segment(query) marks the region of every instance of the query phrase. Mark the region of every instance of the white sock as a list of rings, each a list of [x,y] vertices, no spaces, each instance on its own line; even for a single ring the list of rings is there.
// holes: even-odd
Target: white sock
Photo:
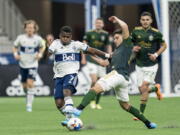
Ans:
[[[64,98],[65,102],[65,110],[64,108],[65,112],[66,119],[69,119],[73,117],[72,113],[74,108],[73,106],[73,102],[72,97],[69,96]]]
[[[64,116],[65,114],[65,106],[66,105],[62,106],[59,110]]]
[[[32,105],[34,98],[34,88],[28,88],[27,92],[26,103],[27,108],[28,107],[32,107]]]

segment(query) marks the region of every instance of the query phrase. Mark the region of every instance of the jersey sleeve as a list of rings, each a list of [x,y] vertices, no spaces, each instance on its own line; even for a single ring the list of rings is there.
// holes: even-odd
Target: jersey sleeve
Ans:
[[[45,44],[45,40],[43,38],[39,37],[39,46],[40,48],[44,48],[46,45]]]
[[[16,47],[16,48],[20,46],[20,40],[21,36],[18,36],[14,42],[14,47]]]
[[[77,50],[82,51],[86,51],[88,49],[88,45],[84,43],[77,41],[76,44],[77,42],[76,48],[77,46]]]
[[[89,35],[87,31],[83,37],[83,40],[87,42],[89,41]]]
[[[53,41],[51,45],[49,46],[48,51],[50,53],[54,54],[56,49],[55,47],[57,43],[55,42],[57,41]]]
[[[135,30],[133,30],[131,34],[131,39],[134,44],[136,40],[136,37]]]
[[[163,36],[161,32],[157,32],[157,39],[159,43],[164,43],[165,41],[163,38]]]

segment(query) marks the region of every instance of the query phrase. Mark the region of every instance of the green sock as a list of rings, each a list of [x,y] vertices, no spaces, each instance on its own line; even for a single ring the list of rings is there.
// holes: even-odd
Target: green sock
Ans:
[[[154,92],[155,92],[159,89],[157,87],[153,85],[150,89],[149,93]]]
[[[78,107],[76,108],[82,110],[89,104],[91,100],[93,100],[96,96],[97,95],[95,91],[91,90],[84,96],[84,97],[82,101]]]
[[[99,93],[98,95],[97,93],[96,100],[96,104],[100,104],[99,103],[101,97],[101,93]]]
[[[149,123],[149,119],[148,121],[143,114],[137,109],[135,107],[131,106],[128,111],[130,113],[136,117],[144,123],[147,124],[145,123]]]
[[[140,112],[143,113],[144,113],[146,106],[146,104],[140,104]]]

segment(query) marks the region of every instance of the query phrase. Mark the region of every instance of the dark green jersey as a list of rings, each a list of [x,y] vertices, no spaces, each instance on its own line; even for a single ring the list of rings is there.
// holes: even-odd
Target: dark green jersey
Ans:
[[[126,39],[125,39],[121,45],[116,48],[112,56],[112,58],[110,62],[111,70],[115,70],[120,74],[121,74],[127,79],[128,79],[129,73],[129,66],[128,62],[131,55],[132,51],[133,44],[131,39],[130,37]]]
[[[83,38],[84,42],[85,40],[89,46],[100,50],[102,51],[106,51],[106,46],[110,44],[109,37],[109,36],[108,32],[107,32],[103,30],[101,30],[97,32],[96,30],[92,30],[92,31],[87,32]],[[95,62],[88,56],[87,55],[87,60],[91,62],[95,63],[97,62]]]
[[[151,27],[150,28],[146,30],[142,27],[135,27],[135,28],[132,33],[132,40],[134,44],[134,45],[138,45],[141,46],[141,50],[138,53],[136,57],[136,64],[141,67],[144,66],[152,66],[156,64],[158,62],[156,61],[154,62],[149,59],[148,53],[154,54],[152,53],[154,53],[159,49],[160,45],[160,44],[164,42],[162,34],[156,29]]]

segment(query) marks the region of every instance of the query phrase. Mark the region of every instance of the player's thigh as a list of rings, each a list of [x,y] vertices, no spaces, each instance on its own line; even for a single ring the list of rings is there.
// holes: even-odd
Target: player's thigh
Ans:
[[[118,75],[117,71],[111,71],[111,72],[100,78],[97,82],[97,84],[98,84],[102,87],[103,91],[108,91],[114,88],[119,85]]]
[[[99,65],[97,65],[98,71],[97,75],[99,76],[97,77],[102,77],[106,75],[106,67],[103,67]]]
[[[139,88],[142,84],[144,79],[144,75],[143,68],[136,65],[135,69],[136,71],[137,76],[136,80],[137,78],[137,84]]]
[[[76,74],[68,74],[70,75],[66,75],[63,80],[63,90],[66,90],[64,89],[68,90],[67,89],[70,90],[73,95],[76,91],[76,87],[78,83],[78,75]]]
[[[119,75],[118,79],[119,85],[117,85],[115,89],[114,88],[115,92],[117,101],[118,100],[124,102],[128,102],[129,101],[129,97],[128,93],[129,89],[129,81],[128,81],[123,77],[125,76]]]
[[[28,69],[22,68],[20,66],[20,73],[21,79],[21,83],[26,84],[26,83],[28,76]]]
[[[155,78],[157,73],[158,67],[157,63],[156,65],[149,67],[145,67],[143,68],[144,76],[144,80],[142,80],[151,84],[154,84],[155,82]]]
[[[56,78],[54,81],[54,95],[55,101],[59,99],[64,99],[63,90],[63,79],[61,78]]]
[[[90,74],[97,74],[98,70],[97,69],[97,65],[93,63],[89,62],[87,62],[87,65],[86,65],[88,69]]]

